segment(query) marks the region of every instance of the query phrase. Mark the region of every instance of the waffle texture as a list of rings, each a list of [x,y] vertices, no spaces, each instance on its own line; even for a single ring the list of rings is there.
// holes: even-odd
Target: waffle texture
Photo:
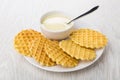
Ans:
[[[90,60],[96,59],[94,58],[96,57],[95,50],[91,49],[89,49],[82,47],[79,45],[75,43],[69,39],[70,40],[64,40],[60,41],[59,46],[68,54],[72,57],[75,57],[76,59],[87,60],[89,61]]]
[[[41,36],[42,36],[40,33],[31,29],[27,29],[29,30],[23,30],[15,36],[14,41],[14,48],[21,54],[25,56],[32,56],[30,53],[29,47],[31,46],[32,41]]]
[[[55,64],[56,63],[52,61],[48,56],[45,51],[44,47],[46,43],[47,39],[43,37],[40,37],[40,38],[34,41],[33,41],[32,45],[30,49],[32,56],[37,62],[44,66],[54,66]]]
[[[105,37],[106,36],[101,33],[97,31],[89,29],[78,29],[80,30],[73,31],[70,36],[71,40],[75,42],[75,43],[80,45],[81,46],[88,48],[96,49],[97,48],[103,48],[107,43],[107,38]]]
[[[47,54],[52,60],[56,62],[56,64],[58,64],[64,67],[74,67],[78,65],[78,61],[75,59],[66,54],[59,46],[59,43],[56,41],[49,41],[51,40],[47,41],[47,44],[45,46],[45,50]]]

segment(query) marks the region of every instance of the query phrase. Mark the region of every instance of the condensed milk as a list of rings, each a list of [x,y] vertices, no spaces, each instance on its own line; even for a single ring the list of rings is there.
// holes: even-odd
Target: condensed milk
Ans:
[[[43,34],[44,35],[48,38],[50,39],[59,40],[67,38],[73,29],[74,24],[72,21],[70,24],[66,24],[72,19],[64,14],[65,13],[53,11],[51,12],[49,12],[42,16],[40,21],[41,25],[40,29],[41,27],[41,31]]]
[[[43,23],[43,24],[47,29],[55,31],[64,30],[69,28],[70,26],[71,25],[66,23],[70,20],[64,17],[58,17],[60,16],[57,17],[53,17],[46,19]]]

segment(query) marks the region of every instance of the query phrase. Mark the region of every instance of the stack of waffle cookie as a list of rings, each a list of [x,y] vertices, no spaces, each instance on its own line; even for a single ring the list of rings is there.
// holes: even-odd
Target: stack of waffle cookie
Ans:
[[[87,60],[87,61],[95,59],[96,57],[95,49],[104,48],[102,47],[106,46],[107,42],[107,38],[101,33],[97,31],[89,29],[78,29],[80,30],[73,31],[69,37],[71,39],[63,40],[61,41],[59,45],[64,51],[72,57],[76,58],[77,59],[83,60]]]
[[[40,33],[34,30],[24,30],[22,31],[15,36],[14,41],[14,46],[17,51],[21,54],[25,56],[28,56],[33,58],[39,63],[44,66],[53,66],[57,64],[62,66],[65,67],[73,67],[77,65],[78,64],[78,60],[73,58],[64,52],[59,46],[59,42],[57,41],[53,41],[46,38]]]
[[[15,36],[14,41],[14,46],[17,51],[21,54],[25,56],[28,56],[33,58],[39,63],[44,66],[49,66],[60,65],[64,67],[74,67],[78,65],[79,61],[84,60],[89,61],[95,59],[96,56],[95,49],[101,48],[105,46],[107,42],[107,41],[106,37],[102,34],[96,31],[88,29],[80,29],[72,32],[70,36],[69,35],[69,39],[60,41],[61,42],[50,40],[46,38],[40,33],[34,30],[30,29],[27,30],[24,30],[20,32]]]

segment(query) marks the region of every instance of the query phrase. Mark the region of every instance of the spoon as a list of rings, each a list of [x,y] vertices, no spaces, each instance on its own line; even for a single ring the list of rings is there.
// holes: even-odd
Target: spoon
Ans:
[[[69,24],[74,21],[88,14],[89,14],[98,9],[99,6],[96,6],[94,7],[88,11],[77,17],[69,21],[67,24]]]

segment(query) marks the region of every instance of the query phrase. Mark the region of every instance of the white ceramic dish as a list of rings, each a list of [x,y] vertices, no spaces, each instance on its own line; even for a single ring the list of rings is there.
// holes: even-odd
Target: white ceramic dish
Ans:
[[[56,66],[50,67],[42,66],[36,62],[33,58],[27,57],[25,57],[26,60],[33,65],[41,69],[48,70],[46,71],[60,72],[69,72],[83,69],[91,65],[100,58],[103,53],[103,52],[105,48],[100,49],[96,50],[96,59],[92,61],[87,62],[81,61],[79,62],[81,63],[77,64],[79,65],[73,68],[64,68],[58,65]],[[79,24],[75,24],[77,25],[73,28],[79,29],[78,28],[82,27],[80,28],[89,28],[94,29],[99,31],[99,29],[96,29],[96,27],[90,25],[84,22],[81,22],[80,20]]]
[[[40,25],[41,31],[43,34],[45,36],[50,39],[52,39],[59,40],[64,39],[69,36],[69,35],[71,32],[73,28],[74,24],[73,22],[69,24],[72,24],[70,25],[69,26],[69,27],[63,30],[57,30],[59,31],[55,30],[52,30],[52,31],[46,28],[43,24],[44,21],[51,18],[52,17],[61,17],[62,19],[62,17],[67,19],[70,20],[71,20],[71,18],[67,16],[64,12],[53,11],[49,12],[43,15],[40,20],[41,26]]]

